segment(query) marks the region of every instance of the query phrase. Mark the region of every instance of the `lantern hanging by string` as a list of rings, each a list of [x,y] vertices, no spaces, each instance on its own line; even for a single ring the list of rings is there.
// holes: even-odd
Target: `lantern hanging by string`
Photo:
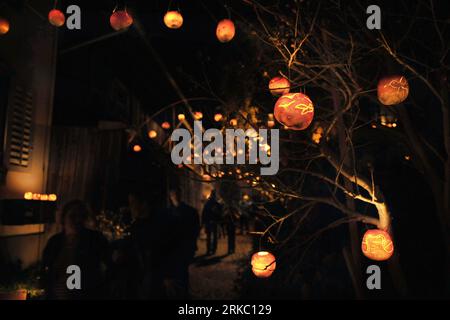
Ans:
[[[57,9],[54,9],[49,12],[48,17],[49,23],[54,26],[59,27],[63,26],[65,22],[65,17],[64,13]]]
[[[218,24],[216,30],[216,35],[219,41],[223,43],[229,42],[230,41],[234,38],[235,34],[235,26],[233,21],[229,19],[222,19]]]
[[[280,97],[277,101],[275,105],[274,112],[275,119],[283,125],[292,130],[304,130],[308,128],[312,121],[314,116],[314,107],[312,102],[309,97],[302,93],[289,93]]]
[[[404,76],[395,75],[382,78],[378,83],[377,92],[379,101],[384,105],[389,106],[396,105],[401,103],[406,100],[409,94],[409,86],[408,82]]]
[[[164,15],[164,19],[163,19],[166,26],[171,29],[177,29],[181,27],[183,23],[183,17],[179,11],[169,11]]]
[[[181,113],[177,115],[177,117],[179,121],[184,121],[185,119],[185,115]]]
[[[142,150],[142,148],[139,144],[135,144],[133,147],[133,151],[137,153],[141,152]]]
[[[281,95],[289,93],[290,89],[290,84],[289,80],[283,77],[281,77],[277,76],[277,77],[272,78],[269,83],[269,88],[270,92],[274,95]]]
[[[394,245],[390,235],[385,231],[377,229],[369,230],[363,236],[361,248],[364,255],[368,258],[375,261],[384,261],[389,259],[393,255],[394,249]]]
[[[157,137],[158,134],[157,133],[155,130],[150,130],[148,133],[149,138],[153,139]]]
[[[162,123],[161,126],[162,128],[166,130],[170,129],[171,126],[169,122],[166,121]]]
[[[265,251],[261,251],[254,254],[251,259],[251,264],[253,273],[259,278],[266,278],[270,277],[273,273],[276,267],[276,260],[273,254],[269,252]]]
[[[133,19],[131,15],[125,10],[114,10],[114,11],[110,17],[110,24],[113,29],[117,31],[123,30],[128,28],[129,27],[133,24]]]
[[[4,18],[1,18],[0,16],[0,35],[4,35],[8,33],[10,28],[10,26],[9,21]]]

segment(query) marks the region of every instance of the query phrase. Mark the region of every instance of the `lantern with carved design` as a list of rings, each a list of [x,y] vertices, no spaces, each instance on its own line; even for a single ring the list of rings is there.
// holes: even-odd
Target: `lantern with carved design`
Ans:
[[[409,91],[409,85],[405,77],[396,75],[383,78],[379,81],[377,89],[378,97],[379,100],[383,105],[390,106],[402,103],[408,97]]]
[[[275,119],[283,125],[292,130],[304,130],[309,127],[313,119],[314,115],[314,107],[312,102],[309,97],[304,94],[300,93],[289,93],[285,94],[278,99],[275,105],[274,112]]]
[[[279,76],[272,78],[269,83],[269,88],[270,92],[274,95],[281,95],[289,93],[290,89],[290,84],[289,80],[283,77],[277,77]]]
[[[234,38],[235,34],[235,27],[234,22],[228,19],[222,19],[218,24],[216,30],[216,35],[219,41],[223,43],[231,41]]]
[[[276,267],[276,260],[273,254],[269,252],[265,251],[261,251],[254,254],[253,255],[251,260],[252,270],[255,275],[259,278],[266,278],[270,277],[273,273]]]
[[[167,27],[171,29],[177,29],[181,27],[183,23],[183,17],[180,12],[176,11],[169,11],[165,14],[164,18],[164,22]]]
[[[361,247],[363,254],[368,258],[372,260],[379,261],[383,261],[387,260],[392,256],[394,251],[394,247],[393,242],[390,235],[385,231],[377,229],[372,229],[374,230],[369,230],[364,234]]]
[[[126,29],[132,25],[133,21],[133,19],[131,15],[125,10],[118,10],[113,12],[113,13],[110,17],[110,22],[111,26],[114,30],[118,31]]]
[[[64,13],[57,9],[54,9],[49,12],[48,17],[49,22],[54,26],[59,27],[63,26],[65,22],[65,18]]]

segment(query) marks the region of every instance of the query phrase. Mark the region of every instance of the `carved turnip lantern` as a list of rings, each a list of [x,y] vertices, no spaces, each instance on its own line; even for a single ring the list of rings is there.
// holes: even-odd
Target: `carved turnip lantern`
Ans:
[[[372,260],[379,261],[384,261],[389,259],[392,255],[394,251],[394,247],[393,242],[389,234],[385,231],[377,229],[372,229],[374,230],[369,230],[364,234],[361,247],[363,254],[368,258]]]
[[[54,26],[59,27],[63,26],[65,22],[65,17],[64,13],[57,9],[54,9],[49,12],[48,17],[49,22]]]
[[[270,92],[274,95],[281,95],[289,93],[290,89],[290,84],[289,80],[283,77],[277,77],[279,76],[272,78],[269,83],[269,88]]]
[[[10,26],[9,21],[3,18],[0,18],[0,35],[4,35],[9,32]]]
[[[133,147],[133,151],[137,153],[141,152],[142,150],[142,148],[139,144],[135,144]]]
[[[261,251],[254,254],[251,259],[252,270],[255,275],[259,278],[267,278],[271,276],[274,271],[276,267],[276,260],[273,254],[269,252],[265,251]]]
[[[171,29],[177,29],[181,27],[183,23],[183,17],[180,12],[176,11],[168,11],[164,16],[164,22],[167,27]]]
[[[222,19],[218,24],[216,30],[216,35],[219,41],[223,43],[229,42],[230,41],[234,38],[235,34],[235,27],[234,22],[228,19]]]
[[[378,97],[379,100],[383,105],[390,106],[402,103],[408,97],[409,91],[409,85],[405,77],[396,75],[383,78],[379,81],[377,89]]]
[[[280,97],[277,101],[275,105],[274,111],[275,119],[283,125],[292,130],[304,130],[309,127],[313,119],[314,115],[314,107],[312,102],[309,97],[304,94],[300,93],[289,93]]]
[[[132,25],[133,23],[133,19],[131,15],[125,10],[116,10],[118,11],[114,11],[110,17],[110,22],[111,26],[114,30],[118,31],[126,29]]]
[[[166,130],[170,129],[171,126],[169,122],[166,121],[162,123],[161,126],[162,128]]]

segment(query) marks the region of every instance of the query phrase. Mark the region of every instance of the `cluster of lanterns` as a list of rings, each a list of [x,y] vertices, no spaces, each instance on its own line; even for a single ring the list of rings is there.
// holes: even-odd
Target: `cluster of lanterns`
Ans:
[[[56,201],[57,199],[57,195],[55,194],[43,194],[30,192],[26,192],[24,195],[24,199],[26,200],[30,200],[49,201]]]

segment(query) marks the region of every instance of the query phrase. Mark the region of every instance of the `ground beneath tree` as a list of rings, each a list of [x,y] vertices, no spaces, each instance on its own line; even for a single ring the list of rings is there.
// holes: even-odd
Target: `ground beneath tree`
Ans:
[[[190,267],[190,271],[191,291],[193,299],[235,299],[239,298],[239,290],[235,285],[244,262],[249,260],[250,252],[252,248],[250,236],[236,235],[236,252],[232,255],[227,255],[228,250],[227,245],[227,239],[223,238],[219,239],[217,253],[213,256],[205,256],[206,248],[206,240],[204,235],[198,240],[198,248],[197,255],[194,262]]]

